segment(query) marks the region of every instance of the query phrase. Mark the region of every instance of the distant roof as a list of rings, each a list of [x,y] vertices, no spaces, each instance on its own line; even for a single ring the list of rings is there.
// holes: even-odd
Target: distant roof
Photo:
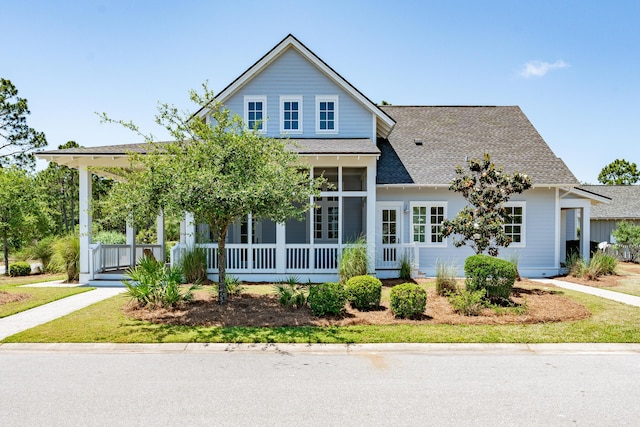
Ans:
[[[640,185],[582,185],[578,188],[605,196],[611,199],[610,204],[600,204],[591,206],[591,219],[597,219],[602,220],[613,219],[617,220],[630,219],[640,220]]]
[[[467,159],[484,157],[484,153],[490,153],[493,162],[507,173],[521,172],[531,177],[534,185],[579,185],[578,181],[562,160],[555,155],[518,106],[381,106],[397,123],[386,140],[379,140],[378,144],[383,154],[378,163],[377,183],[382,184],[397,184],[408,183],[428,185],[448,185],[455,176],[455,166],[465,166]],[[417,140],[422,141],[422,145],[416,145]]]

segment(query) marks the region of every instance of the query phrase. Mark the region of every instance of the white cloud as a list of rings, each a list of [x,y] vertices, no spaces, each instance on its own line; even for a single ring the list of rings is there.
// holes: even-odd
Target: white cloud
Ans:
[[[569,67],[569,64],[561,60],[557,60],[556,62],[552,63],[541,61],[530,61],[525,64],[522,69],[520,75],[526,78],[533,77],[541,77],[545,75],[550,71],[556,69],[560,69]]]

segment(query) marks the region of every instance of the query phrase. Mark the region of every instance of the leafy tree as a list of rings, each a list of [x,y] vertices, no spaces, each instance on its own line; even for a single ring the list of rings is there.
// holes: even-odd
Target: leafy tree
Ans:
[[[218,302],[223,305],[227,299],[225,242],[229,228],[235,222],[251,213],[255,219],[268,219],[281,223],[292,217],[301,217],[309,207],[310,196],[318,196],[322,179],[314,180],[312,185],[308,167],[301,163],[297,155],[287,148],[287,141],[266,137],[246,127],[240,118],[213,100],[215,95],[204,86],[204,94],[190,91],[190,100],[209,112],[210,121],[199,120],[179,112],[175,107],[161,103],[156,120],[170,132],[176,142],[156,145],[151,136],[144,136],[152,148],[146,155],[130,155],[131,166],[126,173],[126,181],[115,185],[111,195],[112,207],[132,213],[128,218],[141,225],[149,216],[154,217],[163,209],[168,212],[190,212],[208,224],[218,244]],[[143,136],[134,123],[118,122]],[[114,122],[103,113],[103,121]]]
[[[456,177],[450,185],[449,190],[461,193],[470,205],[465,206],[453,220],[443,220],[441,234],[445,238],[453,234],[460,235],[460,239],[454,238],[453,242],[456,247],[461,247],[469,243],[476,253],[480,254],[487,250],[488,254],[494,256],[498,256],[498,247],[508,247],[512,239],[504,232],[503,225],[509,219],[509,215],[504,205],[513,194],[518,194],[530,188],[532,184],[531,179],[525,174],[517,173],[512,177],[504,173],[492,163],[489,154],[485,154],[483,160],[474,159],[468,160],[470,173],[466,173],[459,165],[456,169]]]
[[[23,170],[13,167],[0,168],[0,234],[4,251],[5,274],[9,271],[9,249],[12,239],[15,246],[32,237],[43,227],[43,221],[41,205],[35,194],[32,178]]]
[[[631,185],[640,181],[640,172],[637,167],[636,163],[631,163],[623,159],[617,159],[604,167],[598,176],[598,181],[603,184],[610,185]]]
[[[616,240],[617,244],[626,246],[629,253],[629,260],[633,262],[637,261],[640,254],[640,225],[635,225],[629,222],[623,221],[617,224],[616,229],[611,233]]]
[[[36,131],[28,126],[26,122],[26,116],[30,114],[26,99],[18,97],[18,91],[9,79],[0,78],[0,168],[12,163],[25,167],[33,167],[35,163],[33,151],[39,148],[45,147],[47,144],[44,133]]]

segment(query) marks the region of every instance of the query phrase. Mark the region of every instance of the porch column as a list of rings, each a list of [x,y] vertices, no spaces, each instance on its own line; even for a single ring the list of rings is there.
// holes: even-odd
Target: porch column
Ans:
[[[80,273],[79,281],[86,284],[91,279],[90,262],[91,251],[90,247],[92,242],[92,218],[90,210],[90,204],[92,192],[92,188],[91,173],[86,165],[79,166],[79,201],[80,251]]]
[[[367,168],[367,181],[366,186],[367,190],[366,207],[366,230],[367,252],[369,263],[369,274],[375,274],[375,254],[376,232],[376,161],[374,158]]]
[[[136,230],[135,225],[128,221],[127,220],[126,227],[126,244],[130,249],[130,258],[129,262],[131,267],[136,266],[136,249],[135,244]]]
[[[590,251],[590,203],[588,203],[582,208],[581,223],[581,242],[582,256],[586,263],[589,261],[591,256]]]
[[[157,244],[161,246],[161,251],[160,256],[158,260],[162,262],[166,262],[165,255],[166,251],[165,250],[166,243],[165,242],[165,225],[164,214],[161,210],[157,217],[156,224],[157,240]]]
[[[196,227],[194,214],[191,212],[185,212],[185,232],[184,237],[185,241],[184,242],[188,249],[190,250],[194,248],[196,243]]]
[[[286,231],[285,224],[276,224],[276,274],[284,274],[286,270]]]

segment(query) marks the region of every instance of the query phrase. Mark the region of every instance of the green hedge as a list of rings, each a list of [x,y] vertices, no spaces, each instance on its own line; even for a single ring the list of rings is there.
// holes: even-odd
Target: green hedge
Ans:
[[[468,290],[473,291],[485,289],[487,299],[509,299],[517,274],[516,268],[512,262],[486,255],[473,255],[466,259],[464,268],[466,276],[466,286]]]
[[[394,286],[390,292],[390,307],[392,312],[396,317],[403,318],[419,318],[424,312],[426,308],[426,291],[418,285],[413,283],[405,283]]]
[[[14,277],[19,276],[26,276],[30,274],[31,272],[31,267],[29,263],[25,262],[16,262],[14,263],[9,265],[9,272],[10,276]]]
[[[326,283],[318,284],[310,286],[309,294],[307,302],[314,315],[319,316],[332,315],[336,315],[340,314],[344,311],[347,300],[347,293],[344,284],[328,282]]]
[[[349,301],[351,306],[361,311],[365,311],[378,309],[380,304],[382,284],[380,280],[370,275],[363,275],[350,278],[346,283],[346,289]]]

